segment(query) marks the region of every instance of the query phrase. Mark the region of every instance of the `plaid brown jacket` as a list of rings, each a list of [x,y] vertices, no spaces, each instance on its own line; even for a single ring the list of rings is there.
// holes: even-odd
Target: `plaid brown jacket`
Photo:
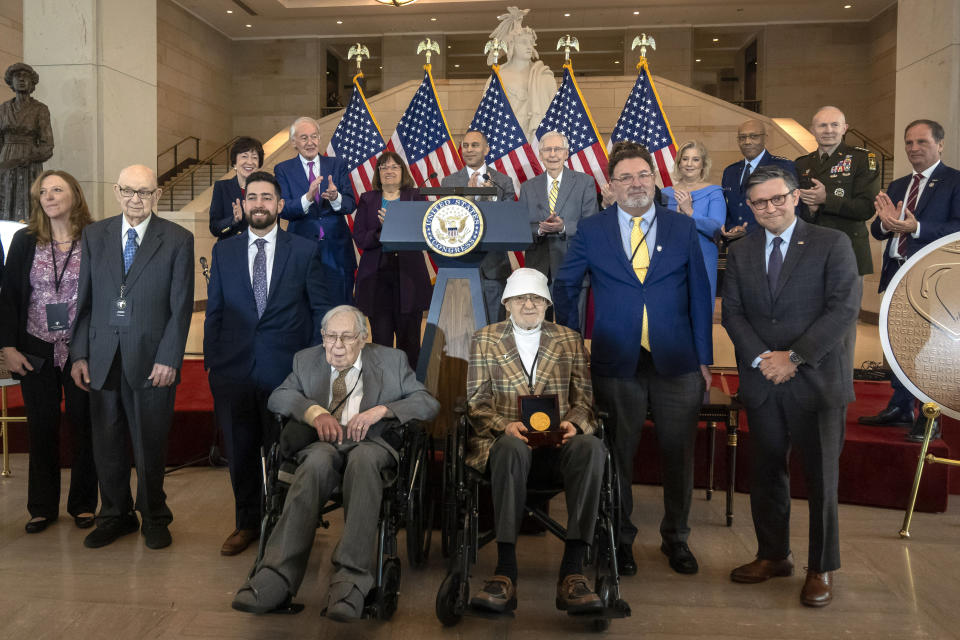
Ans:
[[[510,319],[482,328],[474,334],[467,376],[467,399],[469,422],[467,444],[466,464],[480,471],[485,470],[491,447],[509,423],[519,420],[518,396],[529,394],[554,394],[558,396],[561,420],[567,420],[579,427],[584,433],[592,433],[596,424],[592,410],[593,398],[588,356],[580,335],[571,329],[549,322],[543,322],[534,389],[530,390],[513,334],[513,327]]]

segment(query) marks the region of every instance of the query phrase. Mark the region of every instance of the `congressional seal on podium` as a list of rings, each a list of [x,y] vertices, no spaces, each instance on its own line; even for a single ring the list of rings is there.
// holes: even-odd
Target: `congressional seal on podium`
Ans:
[[[937,404],[943,413],[960,419],[960,232],[944,237],[922,248],[897,270],[885,294],[880,309],[880,335],[884,352],[895,376],[919,399]]]
[[[483,235],[484,221],[480,210],[474,202],[461,196],[448,196],[439,199],[428,208],[423,217],[423,236],[429,248],[437,254],[448,257],[455,257],[467,254],[478,246]]]

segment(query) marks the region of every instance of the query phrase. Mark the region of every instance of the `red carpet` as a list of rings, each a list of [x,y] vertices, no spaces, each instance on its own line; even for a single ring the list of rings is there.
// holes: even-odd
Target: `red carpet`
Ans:
[[[905,429],[864,427],[855,423],[858,416],[875,414],[885,406],[891,390],[888,383],[858,381],[856,385],[857,401],[849,407],[845,446],[841,457],[840,502],[894,508],[905,508],[915,471],[919,445],[903,441]],[[176,414],[168,448],[168,464],[174,465],[207,456],[214,435],[212,404],[207,378],[200,360],[187,360],[184,365],[175,407]],[[960,493],[960,473],[949,474],[949,466],[930,465],[925,469],[917,506],[920,511],[939,512],[945,510],[949,493]],[[654,484],[658,482],[659,468],[656,452],[656,439],[651,425],[646,425],[635,465],[635,482]],[[741,415],[735,490],[745,492],[749,491],[749,429],[746,416]],[[960,421],[943,418],[943,439],[931,444],[931,454],[946,457],[960,453]],[[722,491],[726,486],[726,438],[722,428],[716,437],[715,488]],[[706,429],[701,427],[697,444],[697,464],[695,480],[698,487],[706,487],[707,453]],[[10,451],[24,453],[27,449],[26,429],[22,424],[10,424]],[[800,499],[806,495],[798,460],[792,460],[792,494]],[[19,386],[8,387],[8,399],[11,415],[23,415]],[[724,375],[731,392],[736,390],[736,375]],[[720,387],[720,375],[714,375],[714,385]],[[65,450],[69,439],[61,438]],[[16,473],[26,473],[26,469],[15,469]]]

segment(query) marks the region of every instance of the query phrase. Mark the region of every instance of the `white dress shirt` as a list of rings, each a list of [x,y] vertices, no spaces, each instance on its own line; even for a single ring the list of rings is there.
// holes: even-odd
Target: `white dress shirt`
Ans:
[[[313,162],[313,169],[314,179],[320,177],[319,172],[319,154],[311,160],[308,160],[301,155],[298,155],[302,165],[304,173],[308,181],[308,191],[309,189],[309,184],[310,168],[309,163]],[[329,202],[334,211],[340,211],[342,204],[342,195],[338,190],[338,195],[336,199]],[[304,212],[308,211],[311,202],[307,197],[307,192],[301,196],[301,207]],[[318,188],[318,194],[326,190],[327,180]],[[321,177],[326,179],[326,175]]]
[[[921,179],[918,186],[918,197],[917,202],[919,203],[920,199],[932,173],[940,165],[939,159],[938,161],[920,173]],[[914,175],[915,173],[911,173],[899,218],[902,221],[905,217],[905,213]],[[903,259],[898,250],[899,246],[899,242],[889,242],[888,254],[891,258],[898,259]],[[910,234],[913,238],[918,238],[920,233],[920,222],[917,220],[917,229]],[[881,222],[880,227],[882,232],[887,233],[889,232]]]
[[[127,241],[127,233],[130,228],[134,228],[137,233],[136,241],[138,248],[141,244],[146,230],[152,218],[152,212],[146,219],[135,227],[131,227],[125,216],[121,214],[122,222],[121,245],[121,251],[125,248]]]
[[[266,256],[267,295],[269,296],[270,286],[272,278],[272,273],[275,256],[278,231],[279,226],[275,224],[274,226],[263,238],[266,242],[264,249]],[[261,238],[248,228],[247,230],[248,238],[248,268],[251,285],[253,284],[253,276],[254,262],[257,252],[257,247],[255,241]]]
[[[341,425],[346,425],[352,417],[360,412],[360,405],[363,394],[363,383],[361,378],[362,364],[362,350],[353,365],[348,371],[345,382],[348,396],[344,403],[340,421]],[[337,369],[332,366],[330,368],[330,399],[327,404],[329,410],[333,410],[332,400],[333,394],[333,386],[340,372]]]
[[[769,260],[773,250],[774,238],[781,237],[782,241],[780,248],[784,263],[792,235],[796,227],[796,218],[791,225],[778,236],[772,233],[768,230],[764,230],[765,236],[765,266],[769,266]],[[758,355],[753,361],[751,365],[753,368],[757,368],[762,360]],[[769,349],[764,351],[761,355],[771,352]]]

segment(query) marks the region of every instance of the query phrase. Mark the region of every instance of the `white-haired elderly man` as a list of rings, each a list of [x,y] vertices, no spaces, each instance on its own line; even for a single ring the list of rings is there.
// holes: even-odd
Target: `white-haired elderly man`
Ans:
[[[529,479],[564,486],[568,514],[567,534],[557,587],[556,602],[558,609],[580,614],[601,609],[602,603],[581,571],[587,547],[593,539],[605,459],[605,446],[593,433],[596,423],[592,410],[593,396],[587,354],[579,333],[544,319],[551,297],[546,276],[531,268],[520,268],[508,278],[502,298],[509,319],[480,329],[473,337],[467,380],[469,427],[466,463],[491,478],[498,557],[495,573],[472,599],[470,605],[500,613],[515,609],[517,575],[516,543]],[[559,445],[532,449],[518,406],[519,396],[556,394],[562,440]]]
[[[295,421],[286,428],[300,424],[300,435],[287,441],[302,439],[304,445],[296,452],[297,468],[280,517],[266,545],[264,556],[249,581],[238,591],[232,607],[253,613],[269,612],[297,593],[304,577],[322,506],[341,485],[345,518],[343,535],[332,555],[333,571],[328,592],[328,617],[341,622],[360,618],[365,597],[373,585],[378,519],[385,480],[396,465],[400,440],[387,418],[402,422],[433,419],[440,405],[416,378],[403,351],[367,343],[366,317],[356,308],[344,304],[331,309],[322,319],[322,344],[296,353],[291,374],[269,397],[268,408]]]
[[[280,185],[285,205],[280,217],[290,221],[288,231],[319,242],[323,262],[334,270],[342,280],[342,292],[334,302],[341,304],[352,304],[356,262],[351,234],[345,216],[355,210],[355,202],[346,164],[337,157],[323,157],[319,124],[313,118],[299,117],[290,126],[289,138],[299,155],[274,166],[274,173]]]

